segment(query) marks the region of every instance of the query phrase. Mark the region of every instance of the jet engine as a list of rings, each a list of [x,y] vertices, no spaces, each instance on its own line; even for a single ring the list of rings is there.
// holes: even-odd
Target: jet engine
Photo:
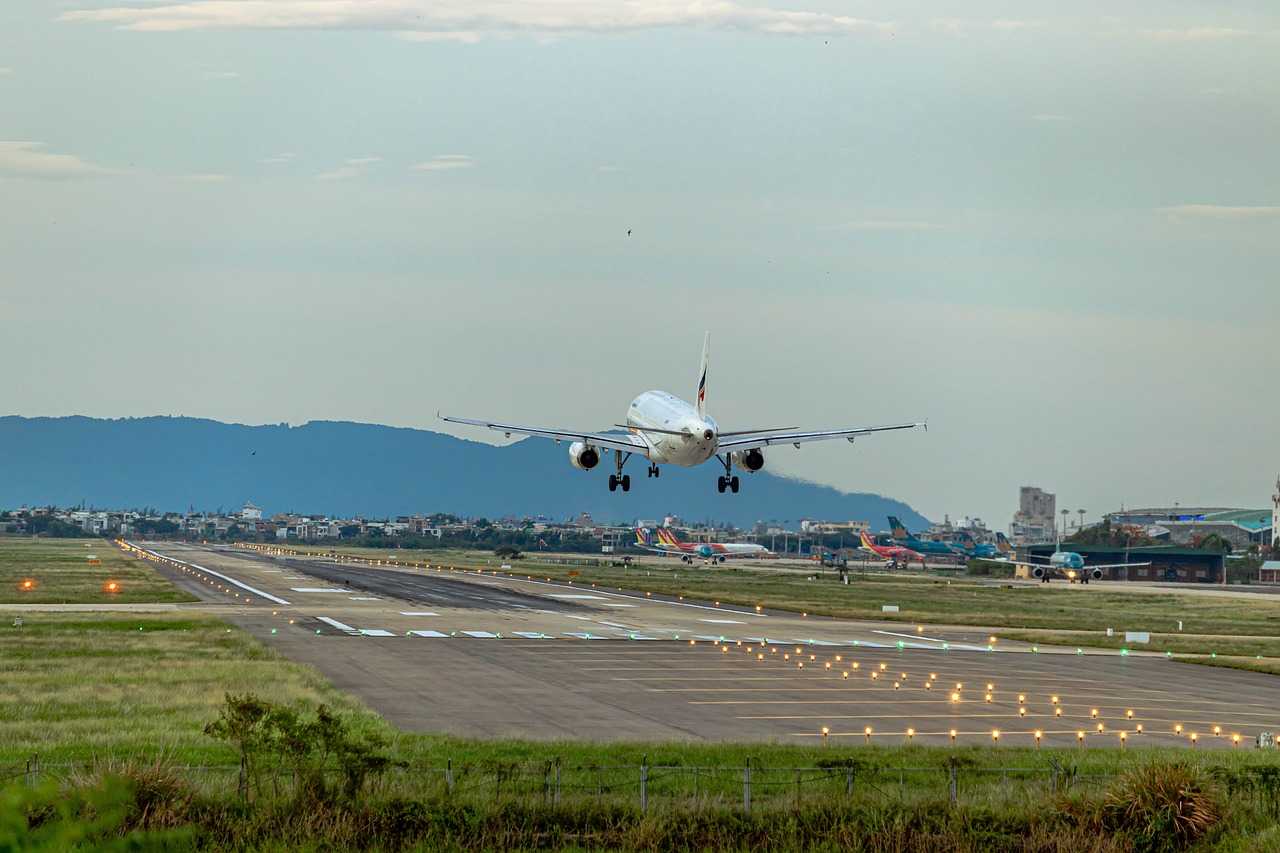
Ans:
[[[579,470],[591,470],[599,464],[600,458],[598,450],[594,447],[581,442],[573,442],[569,447],[568,451],[571,464]]]
[[[1099,568],[1093,568],[1088,571],[1088,576],[1093,580],[1099,580],[1103,579],[1104,575],[1103,570]]]
[[[1044,578],[1046,574],[1046,570],[1045,567],[1039,565],[1030,567],[1030,573],[1031,577],[1038,580]]]
[[[750,472],[756,472],[764,468],[765,460],[762,449],[754,448],[749,450],[734,453],[734,461],[740,467]]]

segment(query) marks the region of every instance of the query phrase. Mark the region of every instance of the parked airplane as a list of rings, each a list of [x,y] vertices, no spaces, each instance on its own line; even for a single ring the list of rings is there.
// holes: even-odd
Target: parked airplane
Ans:
[[[882,545],[876,542],[869,533],[863,531],[861,535],[861,547],[884,559],[894,562],[901,562],[905,563],[914,560],[924,561],[923,555],[906,547],[898,545]]]
[[[956,539],[949,543],[955,552],[969,559],[982,558],[995,558],[1001,553],[997,544],[983,543],[977,543],[967,531],[961,531]]]
[[[1048,557],[1037,557],[1032,555],[1026,560],[1018,560],[1014,557],[1004,558],[977,558],[983,561],[1015,565],[1028,567],[1030,576],[1047,584],[1055,577],[1061,577],[1072,583],[1088,584],[1092,580],[1101,580],[1104,576],[1103,569],[1149,566],[1151,562],[1106,564],[1087,564],[1083,555],[1075,552],[1063,551],[1060,538],[1054,553]]]
[[[735,464],[751,474],[764,468],[764,447],[789,444],[798,448],[802,443],[842,438],[852,443],[858,436],[887,431],[927,427],[924,423],[814,431],[796,431],[792,428],[721,431],[716,421],[707,414],[706,390],[710,332],[706,333],[695,402],[691,404],[663,391],[647,391],[632,400],[624,424],[616,424],[628,433],[600,433],[543,428],[471,419],[440,416],[444,421],[485,427],[507,435],[522,434],[569,442],[569,463],[581,470],[589,470],[599,464],[602,451],[613,450],[616,472],[609,477],[609,490],[630,491],[630,476],[623,473],[623,467],[633,454],[641,454],[649,460],[648,477],[659,477],[661,464],[673,464],[691,468],[715,457],[725,469],[717,481],[718,492],[738,493],[740,484],[732,469]]]
[[[682,541],[673,531],[660,526],[655,533],[647,528],[636,528],[636,546],[647,551],[672,556],[678,556],[686,563],[692,563],[695,559],[700,558],[722,563],[729,558],[758,556],[771,553],[762,545],[750,543],[692,543]]]
[[[948,556],[954,557],[961,553],[950,544],[939,541],[920,539],[909,532],[898,518],[894,516],[888,516],[891,533],[895,545],[901,546],[923,555]]]

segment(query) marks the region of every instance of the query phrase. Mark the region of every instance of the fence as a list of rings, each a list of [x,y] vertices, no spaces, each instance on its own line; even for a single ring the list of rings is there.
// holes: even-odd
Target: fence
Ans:
[[[823,766],[774,767],[748,763],[739,767],[635,764],[589,765],[555,760],[535,763],[431,764],[403,763],[369,781],[370,794],[409,797],[447,797],[470,802],[631,803],[645,812],[652,808],[730,807],[748,812],[762,808],[790,808],[839,802],[937,802],[998,804],[1066,790],[1076,785],[1105,785],[1113,774],[1080,774],[1075,768],[1054,762],[1037,767],[974,768],[957,763],[931,767],[892,767],[864,765],[855,760]],[[297,785],[292,770],[282,766],[260,767],[246,780],[239,765],[184,765],[160,763],[160,767],[211,793],[247,790],[258,796],[287,794]],[[0,786],[18,781],[33,785],[45,779],[84,778],[114,765],[44,763],[35,755],[22,764],[0,766]],[[340,778],[340,768],[327,768],[326,779]]]

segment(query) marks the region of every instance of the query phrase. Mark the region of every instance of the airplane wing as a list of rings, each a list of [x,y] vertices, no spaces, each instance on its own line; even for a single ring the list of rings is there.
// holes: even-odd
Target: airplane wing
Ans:
[[[445,416],[438,414],[439,419],[447,422],[486,427],[492,430],[504,433],[507,437],[516,434],[570,441],[581,441],[595,446],[648,456],[651,449],[641,436],[633,433],[611,434],[604,434],[535,427]]]
[[[746,435],[735,435],[728,432],[718,445],[719,450],[728,452],[747,450],[774,445],[795,444],[843,438],[852,442],[856,437],[879,432],[927,427],[923,422],[897,425],[803,432],[799,431],[791,431]]]
[[[1114,568],[1150,566],[1151,562],[1141,562],[1139,563],[1100,564],[1085,564],[1085,570]]]

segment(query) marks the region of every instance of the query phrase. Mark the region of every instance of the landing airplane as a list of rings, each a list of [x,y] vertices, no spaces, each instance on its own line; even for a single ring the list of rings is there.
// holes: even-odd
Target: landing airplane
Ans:
[[[771,553],[762,545],[750,543],[692,543],[683,541],[672,531],[660,526],[655,533],[647,528],[636,528],[636,547],[662,555],[679,556],[684,563],[692,563],[696,557],[721,563],[730,558],[765,555]]]
[[[626,429],[628,433],[598,433],[536,427],[472,419],[439,416],[443,421],[489,428],[507,435],[520,434],[571,442],[568,448],[570,463],[580,470],[589,470],[599,464],[602,451],[613,450],[616,472],[609,477],[609,491],[630,491],[630,476],[623,473],[623,465],[637,453],[649,459],[648,477],[659,477],[661,463],[694,467],[715,457],[725,470],[717,481],[717,491],[739,493],[740,481],[732,472],[735,464],[752,474],[764,468],[764,447],[789,444],[798,448],[802,443],[843,438],[852,443],[859,436],[879,432],[926,427],[924,423],[814,431],[796,431],[792,428],[725,431],[706,412],[706,390],[710,332],[705,335],[700,373],[694,405],[663,391],[646,391],[631,402],[624,424],[615,424]]]
[[[1087,564],[1083,555],[1075,552],[1063,551],[1060,538],[1057,543],[1057,550],[1048,557],[1040,557],[1030,556],[1028,560],[1018,560],[1012,557],[1006,558],[975,558],[981,561],[1028,567],[1030,576],[1048,584],[1055,576],[1064,578],[1070,583],[1088,584],[1092,580],[1101,580],[1104,576],[1103,569],[1150,566],[1151,562],[1107,564]]]
[[[898,545],[880,545],[866,532],[862,532],[861,537],[861,547],[882,558],[894,562],[909,562],[914,559],[924,561],[923,555],[906,547]]]

